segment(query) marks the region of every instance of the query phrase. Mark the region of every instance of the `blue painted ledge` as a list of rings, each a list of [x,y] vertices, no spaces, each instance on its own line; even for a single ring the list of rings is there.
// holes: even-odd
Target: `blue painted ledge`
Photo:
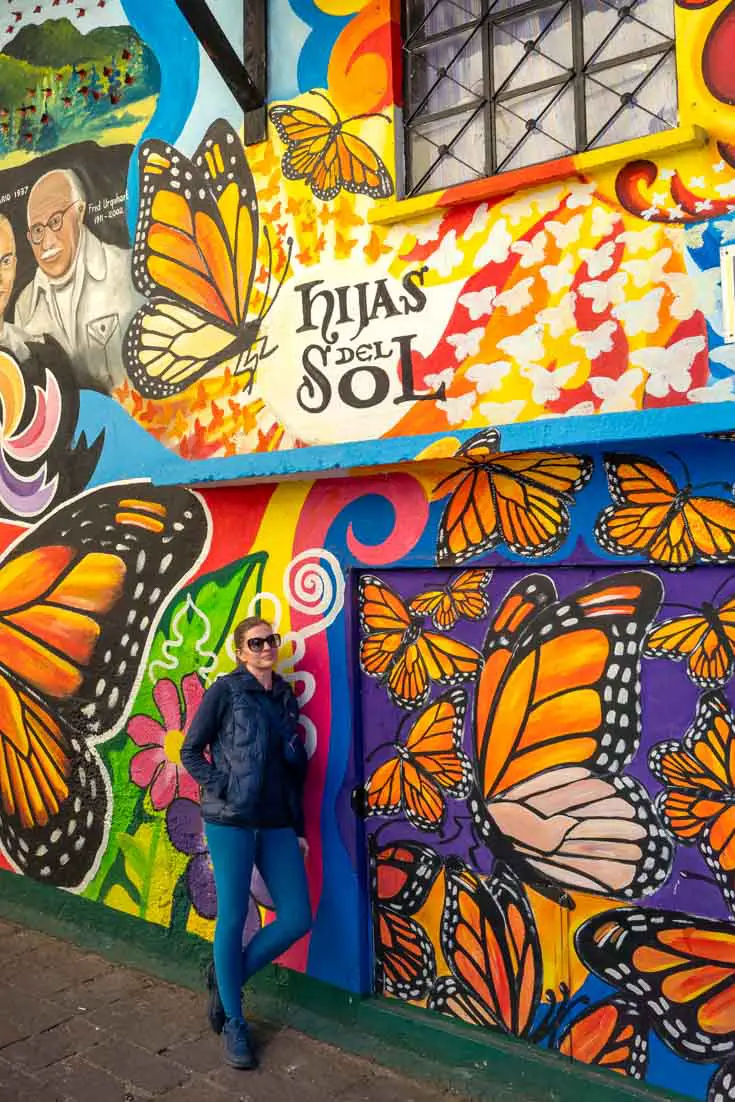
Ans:
[[[91,440],[104,429],[105,445],[93,482],[99,484],[124,478],[149,477],[159,484],[205,485],[215,482],[235,482],[311,476],[407,463],[433,443],[451,435],[464,442],[478,430],[446,430],[436,434],[310,447],[279,452],[250,454],[223,459],[187,461],[167,449],[140,427],[114,400],[88,391],[81,395],[79,427]],[[564,418],[550,418],[499,427],[503,451],[553,447],[574,448],[598,444],[611,445],[735,429],[735,402],[725,402],[670,409]]]

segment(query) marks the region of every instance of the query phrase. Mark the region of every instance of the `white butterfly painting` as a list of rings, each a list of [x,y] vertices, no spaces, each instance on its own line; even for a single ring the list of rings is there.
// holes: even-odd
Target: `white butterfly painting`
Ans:
[[[660,325],[659,315],[665,288],[659,287],[653,289],[639,299],[629,299],[614,306],[612,313],[621,323],[629,336],[635,336],[642,333],[655,333]]]
[[[490,263],[503,264],[508,258],[513,238],[507,228],[507,223],[504,218],[500,218],[492,226],[486,240],[477,253],[475,259],[475,265],[477,269],[483,268]]]
[[[553,237],[558,247],[562,250],[567,248],[578,240],[583,220],[583,215],[575,215],[565,222],[551,220],[545,224],[545,228]]]
[[[463,253],[457,246],[455,230],[451,230],[445,236],[431,257],[432,266],[443,277],[447,277],[463,261]]]
[[[626,251],[634,255],[644,250],[649,251],[653,250],[659,244],[662,232],[658,226],[648,226],[639,230],[624,230],[618,236],[618,240],[623,242],[626,247]]]
[[[489,208],[487,203],[481,203],[476,207],[469,225],[463,236],[467,239],[472,238],[475,234],[484,232],[487,227],[489,219]]]
[[[702,387],[692,388],[687,395],[689,402],[700,403],[735,402],[735,376],[731,376]]]
[[[571,255],[565,255],[556,265],[545,265],[540,269],[540,273],[550,293],[555,294],[570,287],[574,280],[574,261]]]
[[[532,297],[530,290],[536,281],[532,276],[520,281],[512,287],[496,296],[494,303],[495,309],[504,308],[510,316],[518,314],[532,303]]]
[[[477,395],[473,390],[462,395],[435,402],[437,407],[443,411],[448,421],[449,425],[453,426],[461,424],[469,419],[477,400]]]
[[[723,345],[718,347],[710,348],[709,355],[710,360],[734,372],[735,372],[735,344]]]
[[[617,379],[601,376],[589,378],[589,384],[596,398],[601,399],[599,413],[605,413],[627,412],[639,409],[640,403],[636,396],[642,388],[645,378],[644,372],[638,368],[633,368],[625,372]]]
[[[450,367],[433,374],[428,374],[424,377],[425,385],[433,391],[439,390],[442,386],[447,387],[452,383],[455,373],[455,369]]]
[[[586,264],[589,277],[595,279],[607,272],[613,265],[613,260],[617,245],[616,241],[608,241],[596,248],[590,249],[585,248],[580,250],[580,257]]]
[[[481,326],[472,329],[467,332],[451,334],[446,337],[447,343],[451,345],[454,349],[457,362],[461,362],[470,356],[474,356],[478,353],[482,339],[485,333],[485,328]]]
[[[601,205],[596,205],[592,212],[591,229],[594,236],[603,238],[608,236],[615,228],[620,220],[620,214]]]
[[[611,352],[613,348],[613,337],[618,327],[616,323],[608,320],[593,330],[580,331],[571,337],[570,343],[583,349],[591,362],[601,354]]]
[[[544,359],[543,328],[538,323],[530,326],[521,333],[503,338],[497,342],[500,349],[519,363],[524,364]]]
[[[459,304],[463,306],[468,312],[470,319],[474,321],[491,314],[497,293],[497,287],[491,286],[475,292],[467,292],[459,297]]]
[[[570,192],[566,200],[566,204],[569,209],[575,209],[590,206],[592,202],[596,185],[592,182],[581,182],[570,185]]]
[[[625,289],[628,277],[626,272],[617,272],[606,280],[596,280],[586,281],[580,284],[578,290],[582,296],[591,300],[591,308],[594,313],[603,313],[613,305],[622,301],[625,297]]]
[[[432,242],[438,240],[445,215],[443,213],[411,227],[411,232],[415,238],[418,245],[424,245]]]
[[[648,347],[630,351],[630,362],[647,373],[646,392],[656,398],[665,398],[671,390],[677,393],[685,393],[691,385],[691,372],[696,356],[704,350],[706,342],[702,335],[682,339],[665,348],[659,347]]]
[[[573,379],[579,367],[579,363],[572,363],[557,368],[553,371],[536,364],[526,364],[521,366],[520,371],[521,375],[533,383],[532,401],[540,406],[558,400],[564,387]]]
[[[577,300],[576,292],[567,292],[556,305],[547,307],[539,312],[537,316],[539,322],[548,328],[550,335],[554,338],[558,338],[576,327],[575,307]]]
[[[526,404],[526,400],[513,400],[506,402],[483,403],[477,407],[480,414],[490,424],[495,425],[511,423],[518,419]]]
[[[714,230],[720,234],[720,245],[726,245],[735,242],[735,217],[728,219],[719,219],[713,223]]]
[[[672,251],[671,247],[664,247],[654,254],[642,260],[626,260],[621,265],[621,269],[629,273],[635,287],[640,289],[650,284],[660,284],[665,278],[664,268],[672,256]]]
[[[475,384],[478,393],[488,393],[499,389],[504,379],[512,369],[512,363],[507,360],[499,360],[489,363],[475,363],[466,371],[466,378]]]
[[[544,258],[546,251],[547,236],[546,232],[542,230],[535,234],[531,241],[521,240],[517,241],[511,246],[511,250],[519,255],[521,259],[519,263],[521,268],[527,268],[539,265]]]

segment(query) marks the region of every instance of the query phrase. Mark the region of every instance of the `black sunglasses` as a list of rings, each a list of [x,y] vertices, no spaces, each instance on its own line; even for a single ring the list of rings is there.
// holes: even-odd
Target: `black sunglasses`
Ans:
[[[254,637],[247,640],[246,643],[249,650],[256,653],[260,652],[267,646],[271,648],[278,649],[281,644],[281,636],[276,632],[264,637]]]

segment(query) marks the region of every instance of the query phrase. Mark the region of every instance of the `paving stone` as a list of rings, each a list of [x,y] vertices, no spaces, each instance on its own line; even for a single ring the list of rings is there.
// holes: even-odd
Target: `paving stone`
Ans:
[[[128,1085],[105,1070],[89,1063],[84,1057],[73,1056],[49,1066],[38,1073],[39,1079],[75,1102],[128,1102],[136,1096],[131,1093]]]
[[[156,1097],[156,1102],[240,1102],[240,1099],[246,1099],[248,1095],[217,1087],[210,1081],[199,1076],[195,1076],[184,1084]]]
[[[36,950],[41,947],[45,947],[54,941],[46,935],[30,929],[19,928],[16,932],[0,939],[0,961],[5,961]]]
[[[381,1070],[372,1073],[343,1092],[335,1095],[339,1102],[374,1102],[378,1099],[382,1102],[452,1102],[456,1102],[457,1096],[443,1090],[386,1073]]]
[[[69,1019],[72,1015],[70,1011],[42,998],[37,998],[25,993],[17,988],[3,986],[0,990],[0,1014],[11,1022],[22,1036],[43,1032]]]
[[[88,1055],[89,1061],[110,1072],[119,1079],[125,1081],[152,1093],[159,1093],[179,1085],[188,1077],[188,1071],[167,1057],[151,1053],[121,1037],[117,1036],[96,1047]]]
[[[204,1019],[203,1001],[191,992],[177,990],[173,992],[158,992],[155,996],[148,992],[145,999],[135,1000],[135,1012],[131,1015],[131,1003],[127,1000],[119,1000],[100,1009],[94,1016],[95,1023],[113,1032],[120,1032],[130,1041],[153,1053],[159,1053],[201,1032]]]
[[[339,1094],[369,1075],[370,1066],[368,1062],[344,1053],[338,1053],[331,1047],[309,1039],[290,1029],[283,1029],[270,1039],[261,1052],[261,1064],[283,1080],[302,1085],[314,1086],[322,1091],[324,1096]]]
[[[0,1102],[62,1102],[63,1096],[54,1085],[45,1085],[32,1075],[27,1074],[0,1058]]]
[[[72,949],[61,957],[56,943],[51,943],[24,954],[22,967],[17,972],[17,984],[24,992],[40,996],[51,996],[59,991],[79,983],[109,972],[113,965],[96,955],[79,952]]]
[[[32,1069],[44,1068],[70,1055],[85,1051],[97,1043],[103,1035],[100,1029],[83,1018],[74,1018],[3,1048],[3,1057],[10,1063]]]
[[[114,969],[100,975],[62,990],[53,995],[53,1002],[74,1012],[92,1012],[130,995],[141,994],[143,998],[156,981],[137,972],[123,969]]]
[[[221,1036],[215,1035],[211,1030],[207,1029],[194,1038],[179,1042],[165,1050],[164,1054],[183,1066],[189,1071],[206,1074],[220,1067],[223,1062],[223,1044]]]

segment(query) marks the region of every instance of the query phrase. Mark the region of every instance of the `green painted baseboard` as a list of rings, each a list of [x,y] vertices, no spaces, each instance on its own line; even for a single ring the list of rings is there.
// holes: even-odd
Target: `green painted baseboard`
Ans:
[[[651,1102],[671,1097],[614,1076],[597,1072],[511,1038],[506,1038],[393,1000],[361,997],[308,977],[274,966],[263,971],[248,989],[250,1005],[255,1015],[272,1022],[287,1024],[315,1038],[372,1059],[405,1074],[448,1087],[472,1099],[503,1102],[588,1102],[591,1091],[596,1102],[619,1102],[623,1099]],[[133,967],[194,990],[203,988],[202,971],[212,952],[209,944],[194,936],[167,931],[101,905],[9,873],[0,873],[0,917],[69,941],[123,965]]]

